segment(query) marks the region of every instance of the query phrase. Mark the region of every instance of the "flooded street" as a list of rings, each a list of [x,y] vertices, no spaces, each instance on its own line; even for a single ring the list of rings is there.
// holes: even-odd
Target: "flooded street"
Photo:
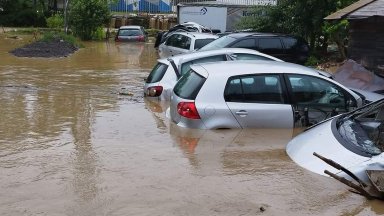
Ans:
[[[85,48],[66,58],[53,59],[33,58],[17,58],[7,52],[29,41],[28,37],[20,40],[8,39],[0,33],[0,215],[45,215],[49,216],[74,215],[176,215],[229,215],[384,215],[384,202],[370,201],[348,191],[348,187],[333,179],[317,175],[301,168],[289,159],[285,151],[285,145],[297,132],[279,129],[220,130],[204,131],[179,128],[168,121],[164,114],[167,104],[144,99],[142,91],[144,80],[158,57],[152,43],[140,44],[120,44],[101,42],[85,43]],[[120,95],[121,90],[128,94]]]

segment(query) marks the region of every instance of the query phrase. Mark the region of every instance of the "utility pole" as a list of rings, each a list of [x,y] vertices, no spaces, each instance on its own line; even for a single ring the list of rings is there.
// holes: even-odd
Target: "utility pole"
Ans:
[[[69,2],[69,0],[65,0],[64,5],[64,30],[67,35],[68,31],[68,22],[67,18],[68,20],[67,16],[68,18],[67,14],[67,10]]]

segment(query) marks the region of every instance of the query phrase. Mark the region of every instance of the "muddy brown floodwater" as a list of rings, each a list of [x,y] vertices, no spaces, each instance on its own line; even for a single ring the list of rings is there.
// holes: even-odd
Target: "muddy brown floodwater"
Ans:
[[[292,162],[285,152],[285,146],[295,133],[290,130],[257,129],[243,130],[218,130],[210,131],[182,129],[170,123],[164,114],[167,104],[146,100],[142,96],[143,79],[147,76],[157,57],[152,44],[120,44],[100,42],[86,43],[86,47],[68,58],[52,59],[14,57],[7,52],[28,42],[28,38],[8,39],[0,35],[0,215],[149,215],[229,215],[384,215],[384,204],[378,201],[369,201],[362,197],[349,192],[348,188],[335,180],[306,171]],[[123,88],[131,94],[124,96],[117,93]]]

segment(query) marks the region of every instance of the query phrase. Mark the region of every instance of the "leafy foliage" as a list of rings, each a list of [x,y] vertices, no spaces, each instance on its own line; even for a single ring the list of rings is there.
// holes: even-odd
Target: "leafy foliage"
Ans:
[[[64,26],[64,19],[62,15],[60,14],[56,14],[46,19],[47,27],[52,28],[63,28]]]
[[[68,42],[73,45],[77,47],[82,47],[82,46],[74,36],[65,34],[64,32],[45,32],[41,40],[44,41],[48,42],[58,40],[63,40]]]
[[[34,6],[32,0],[0,0],[0,25],[7,26],[45,26],[45,19],[43,11],[38,8]]]
[[[239,24],[239,28],[250,28],[257,31],[268,32],[277,32],[298,35],[308,40],[312,51],[317,50],[325,50],[328,40],[331,35],[329,33],[325,32],[323,27],[325,24],[324,18],[330,14],[357,1],[358,0],[305,0],[307,1],[299,0],[278,0],[276,6],[254,6],[252,13],[254,16],[244,17]]]
[[[109,22],[110,17],[110,13],[107,0],[72,0],[70,7],[69,20],[73,31],[75,35],[80,37],[83,40],[91,40],[97,33],[98,28],[103,27]]]

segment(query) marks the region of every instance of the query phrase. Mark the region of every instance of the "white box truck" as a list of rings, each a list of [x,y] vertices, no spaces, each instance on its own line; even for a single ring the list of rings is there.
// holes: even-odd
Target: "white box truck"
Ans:
[[[181,24],[185,22],[195,22],[199,24],[203,25],[213,30],[219,30],[222,32],[235,30],[237,24],[241,19],[243,17],[248,16],[252,16],[256,15],[252,13],[252,6],[257,5],[276,5],[276,0],[262,0],[248,1],[252,4],[231,4],[229,0],[225,1],[223,0],[221,1],[216,1],[185,3],[179,3],[177,6],[177,13],[178,23]]]

